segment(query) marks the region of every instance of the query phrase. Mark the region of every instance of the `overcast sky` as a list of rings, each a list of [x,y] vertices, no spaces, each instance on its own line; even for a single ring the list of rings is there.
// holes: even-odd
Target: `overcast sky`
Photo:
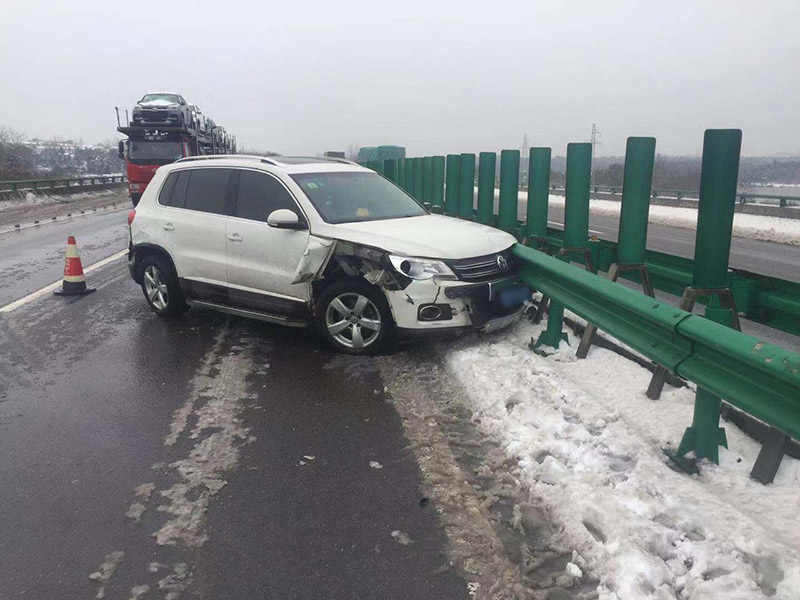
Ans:
[[[426,2],[268,1],[71,1],[3,0],[0,24],[0,123],[39,137],[83,138],[86,143],[117,138],[114,106],[129,108],[148,90],[178,91],[238,137],[239,146],[295,154],[347,149],[351,145],[403,144],[411,155],[518,148],[527,132],[530,146],[551,146],[555,154],[563,154],[568,141],[588,141],[593,121],[603,133],[598,154],[621,154],[628,135],[654,135],[663,154],[699,154],[704,128],[739,127],[743,129],[743,155],[800,154],[800,1],[614,1]]]

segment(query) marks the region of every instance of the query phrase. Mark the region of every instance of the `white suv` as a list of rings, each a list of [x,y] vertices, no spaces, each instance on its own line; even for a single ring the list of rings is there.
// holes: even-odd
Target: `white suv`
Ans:
[[[530,291],[514,277],[513,236],[488,226],[430,213],[403,190],[379,174],[342,159],[223,155],[187,158],[159,168],[130,219],[129,269],[154,313],[175,316],[192,304],[290,326],[315,325],[323,339],[338,351],[355,354],[375,353],[392,335],[435,333],[457,330],[495,330],[517,320]]]

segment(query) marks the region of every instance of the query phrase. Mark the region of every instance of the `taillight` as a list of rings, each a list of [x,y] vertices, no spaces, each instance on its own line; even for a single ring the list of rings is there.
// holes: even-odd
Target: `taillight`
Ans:
[[[134,219],[136,214],[136,210],[135,209],[131,209],[128,214],[128,226],[130,227]]]

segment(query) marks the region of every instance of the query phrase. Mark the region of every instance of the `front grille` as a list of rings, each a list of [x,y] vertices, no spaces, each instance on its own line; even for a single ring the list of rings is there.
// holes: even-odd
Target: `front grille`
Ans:
[[[515,271],[514,260],[511,249],[499,253],[471,258],[448,261],[448,264],[453,270],[460,280],[472,282],[483,282],[495,280],[511,274]],[[507,270],[503,270],[498,263],[499,255],[504,258],[508,266]]]
[[[141,113],[144,120],[151,121],[163,121],[167,119],[170,113],[166,110],[161,111],[157,110],[143,110]]]

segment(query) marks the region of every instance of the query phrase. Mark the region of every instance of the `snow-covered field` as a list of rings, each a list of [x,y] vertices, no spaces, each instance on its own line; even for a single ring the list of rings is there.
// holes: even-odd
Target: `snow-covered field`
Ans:
[[[53,195],[35,194],[32,192],[27,192],[24,197],[14,197],[4,200],[0,200],[0,213],[22,208],[52,205],[72,203],[84,199],[118,194],[117,190],[102,190],[100,191],[92,191]]]
[[[800,219],[792,219],[767,216],[735,213],[734,217],[733,236],[790,245],[800,245]],[[698,213],[697,209],[651,205],[649,215],[649,222],[660,225],[676,227],[684,229],[696,229]],[[621,203],[617,201],[593,199],[590,203],[590,209],[592,213],[611,216],[618,216],[621,209]],[[550,195],[549,200],[551,205],[564,206],[565,200],[564,196]]]
[[[659,402],[645,397],[650,372],[612,352],[594,347],[585,361],[573,358],[578,339],[570,338],[570,346],[547,358],[536,355],[526,345],[546,326],[522,322],[502,333],[486,337],[477,343],[471,336],[445,351],[446,368],[468,392],[464,400],[481,430],[499,443],[518,466],[517,478],[530,489],[531,501],[545,509],[557,527],[558,542],[574,552],[566,573],[572,577],[599,579],[598,594],[602,600],[675,599],[709,600],[800,599],[800,461],[785,457],[774,484],[763,486],[748,477],[761,445],[725,422],[730,449],[721,449],[720,466],[703,462],[699,477],[672,471],[661,448],[675,447],[692,418],[693,390],[666,388]]]

